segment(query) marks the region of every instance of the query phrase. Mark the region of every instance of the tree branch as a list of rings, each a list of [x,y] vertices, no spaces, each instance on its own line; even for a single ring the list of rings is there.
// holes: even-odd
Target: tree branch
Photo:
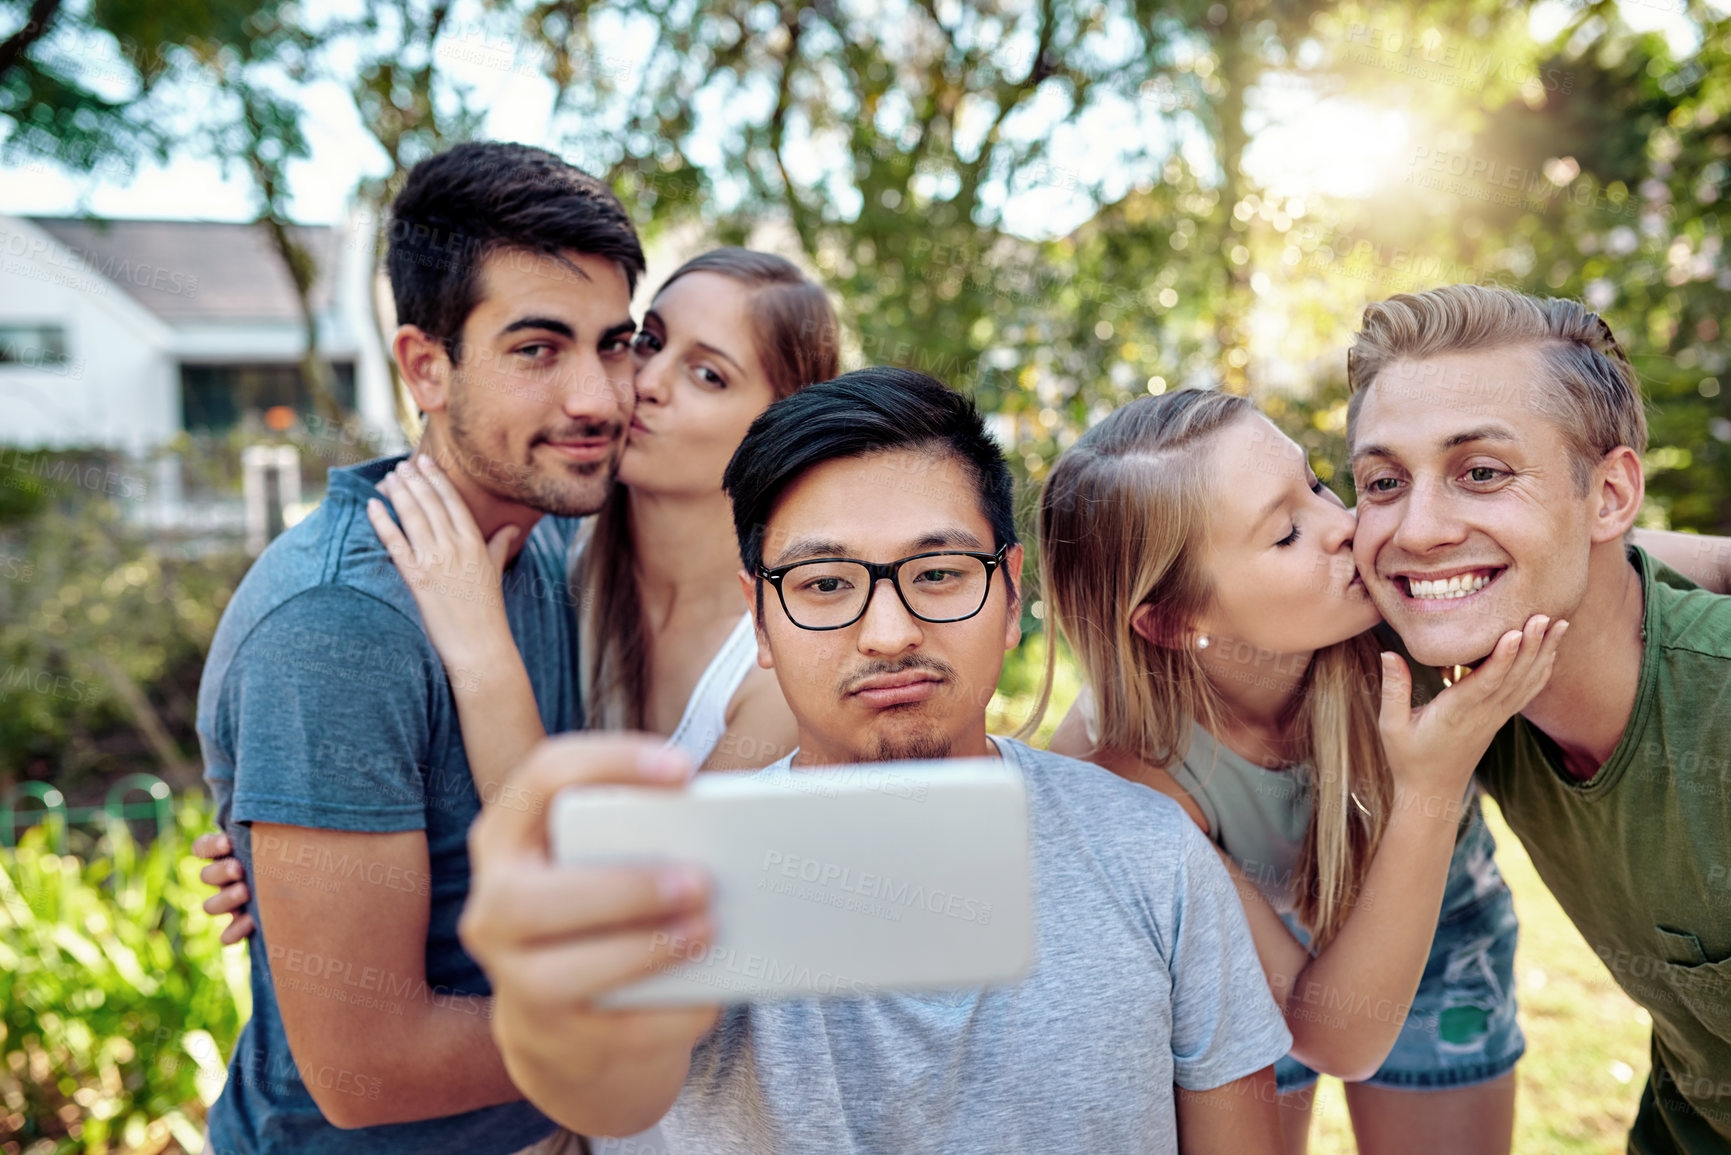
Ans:
[[[61,0],[34,0],[24,25],[16,32],[0,44],[0,79],[22,57],[29,47],[45,35],[61,4]]]
[[[994,94],[998,109],[974,159],[962,164],[962,186],[955,200],[970,212],[977,199],[979,185],[997,150],[1002,126],[1013,111],[1046,80],[1058,74],[1051,62],[1056,12],[1054,0],[1042,0],[1039,10],[1041,23],[1034,57],[1025,76],[1020,80],[1009,84],[999,83]]]
[[[791,178],[785,159],[785,125],[792,98],[791,92],[793,68],[798,56],[802,27],[799,20],[799,8],[795,6],[783,9],[783,26],[788,34],[788,44],[778,79],[777,100],[769,126],[770,145],[785,191],[794,229],[808,258],[815,262],[818,257],[816,230],[817,212],[806,203]]]
[[[949,54],[956,46],[953,32],[939,20],[934,0],[924,0],[923,5],[934,25],[944,37],[945,49],[936,56],[928,72],[927,79],[928,90],[926,111],[917,117],[919,128],[914,145],[910,152],[910,184],[912,175],[930,152],[932,127],[941,113],[949,120],[950,134],[952,143],[954,138],[954,113],[960,102],[960,96],[945,100],[950,95],[946,66]]]
[[[176,785],[184,786],[198,781],[199,769],[180,751],[161,716],[137,682],[109,655],[99,652],[91,659],[108,680],[118,699],[131,718],[135,727]]]
[[[271,131],[250,90],[241,85],[246,159],[252,170],[263,202],[259,223],[265,227],[292,282],[303,332],[303,351],[300,363],[300,375],[312,402],[321,417],[339,429],[346,428],[348,415],[335,397],[333,371],[319,349],[318,318],[310,298],[318,272],[317,263],[311,252],[291,235],[284,206],[286,197],[281,167],[265,158],[261,146]]]

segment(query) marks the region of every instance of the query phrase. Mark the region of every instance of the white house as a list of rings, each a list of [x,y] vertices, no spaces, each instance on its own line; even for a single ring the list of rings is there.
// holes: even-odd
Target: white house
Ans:
[[[279,405],[308,415],[312,407],[297,372],[305,337],[290,277],[263,229],[254,224],[0,216],[0,444],[25,447],[103,446],[142,456],[184,430],[221,432]],[[375,282],[372,220],[356,211],[345,225],[299,228],[296,236],[314,255],[320,272],[312,296],[323,351],[337,374],[339,394],[386,443],[398,441],[388,368],[369,300]]]

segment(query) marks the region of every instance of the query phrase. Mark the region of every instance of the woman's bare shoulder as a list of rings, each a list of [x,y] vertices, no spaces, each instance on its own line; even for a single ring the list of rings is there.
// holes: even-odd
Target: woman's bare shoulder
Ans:
[[[1089,738],[1081,710],[1073,706],[1055,732],[1050,745],[1052,752],[1096,764],[1126,779],[1156,790],[1173,798],[1205,834],[1210,832],[1209,823],[1195,800],[1166,769],[1148,762],[1131,752],[1097,744]]]

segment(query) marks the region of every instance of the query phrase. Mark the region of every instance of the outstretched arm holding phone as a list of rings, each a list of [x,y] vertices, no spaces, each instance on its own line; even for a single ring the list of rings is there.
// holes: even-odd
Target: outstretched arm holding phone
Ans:
[[[523,796],[546,805],[487,808],[470,832],[472,885],[459,930],[463,943],[487,971],[494,990],[493,1034],[514,1082],[548,1115],[573,1131],[589,1135],[629,1135],[651,1126],[672,1106],[686,1078],[692,1048],[717,1020],[715,1007],[668,1010],[599,1010],[594,997],[675,962],[675,951],[707,942],[714,929],[707,914],[708,881],[699,873],[681,866],[641,869],[560,866],[552,860],[546,820],[553,795],[563,788],[620,785],[678,788],[691,774],[689,758],[645,735],[575,734],[555,737],[537,747],[512,780]]]

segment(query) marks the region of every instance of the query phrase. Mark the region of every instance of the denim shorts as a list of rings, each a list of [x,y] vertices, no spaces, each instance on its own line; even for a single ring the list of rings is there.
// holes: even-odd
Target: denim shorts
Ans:
[[[1430,954],[1410,1012],[1389,1056],[1366,1084],[1405,1090],[1450,1090],[1496,1079],[1512,1069],[1525,1051],[1525,1039],[1518,1022],[1513,970],[1518,928],[1512,897],[1494,862],[1494,840],[1475,804],[1467,830],[1456,844],[1440,917]],[[1315,1083],[1318,1073],[1287,1055],[1274,1065],[1279,1092],[1299,1091]],[[1318,1014],[1331,1013],[1326,1006],[1318,1006]]]

